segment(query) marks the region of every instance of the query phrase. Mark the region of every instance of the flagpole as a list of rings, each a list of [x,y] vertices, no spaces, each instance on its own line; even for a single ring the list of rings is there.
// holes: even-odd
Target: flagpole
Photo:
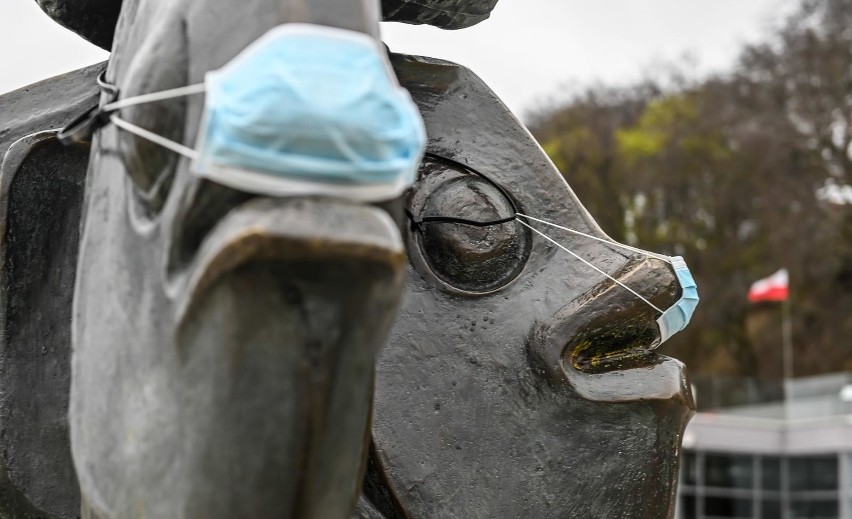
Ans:
[[[784,362],[783,375],[785,380],[789,380],[793,378],[793,362],[792,339],[792,328],[789,296],[782,304],[782,332],[783,348]]]
[[[789,274],[786,268],[781,268],[769,277],[758,280],[751,285],[748,294],[748,298],[751,303],[768,302],[781,302],[782,315],[781,319],[782,335],[782,384],[784,395],[785,408],[789,408],[791,385],[794,374],[792,335],[791,300],[789,290]]]
[[[789,295],[782,303],[782,330],[783,364],[783,376],[785,405],[785,409],[788,419],[790,413],[789,406],[791,398],[790,394],[793,374],[792,322],[791,321],[790,300]]]

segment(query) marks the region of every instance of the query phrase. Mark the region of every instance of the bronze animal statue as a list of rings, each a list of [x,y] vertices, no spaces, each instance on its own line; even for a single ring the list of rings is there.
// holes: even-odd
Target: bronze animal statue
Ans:
[[[113,52],[108,65],[96,65],[0,97],[0,220],[3,224],[0,364],[0,517],[100,518],[267,517],[394,519],[525,517],[670,517],[673,513],[681,434],[694,408],[682,363],[654,353],[657,314],[641,300],[510,217],[517,211],[608,240],[529,133],[481,80],[464,67],[437,59],[391,54],[393,70],[422,113],[429,139],[417,182],[401,197],[378,204],[360,204],[322,197],[260,197],[190,175],[186,159],[109,124],[95,131],[90,144],[60,145],[55,132],[87,109],[120,98],[195,84],[274,26],[297,21],[339,27],[378,37],[380,18],[459,29],[487,19],[497,0],[252,0],[237,3],[225,0],[38,0],[43,9],[60,23]],[[574,234],[550,229],[549,236],[665,309],[681,296],[670,265]],[[189,146],[195,140],[204,100],[199,96],[122,109],[123,119]],[[503,224],[477,226],[428,219],[437,215]]]

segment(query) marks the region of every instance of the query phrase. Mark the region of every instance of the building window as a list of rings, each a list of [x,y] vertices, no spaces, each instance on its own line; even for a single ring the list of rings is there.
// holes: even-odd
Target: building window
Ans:
[[[761,519],[778,519],[782,517],[781,512],[781,503],[779,499],[764,499],[761,503]]]
[[[816,457],[795,457],[790,459],[790,491],[820,491],[824,490],[833,491],[838,491],[838,460],[836,455]]]
[[[792,517],[796,519],[834,519],[839,517],[839,509],[837,499],[831,500],[796,500],[791,502]]]
[[[696,485],[698,480],[698,468],[696,462],[696,455],[692,452],[684,452],[681,461],[681,475],[683,484],[688,485]]]
[[[761,457],[761,483],[762,490],[771,491],[780,491],[781,487],[781,461],[780,457]]]
[[[736,518],[748,519],[752,517],[752,501],[748,499],[724,497],[706,497],[704,500],[704,511],[705,517]]]
[[[751,456],[714,454],[707,454],[705,457],[705,485],[711,487],[748,488],[752,488],[753,482],[752,470],[753,462]]]
[[[696,510],[696,500],[695,496],[689,495],[681,495],[679,502],[679,511],[678,509],[680,519],[697,519]]]
[[[787,457],[746,455],[714,452],[686,451],[682,459],[681,483],[677,518],[682,519],[748,518],[767,519],[837,519],[841,517],[841,501],[852,498],[852,489],[844,491],[840,483],[848,478],[840,472],[840,455],[800,456]],[[852,473],[852,455],[842,457]]]

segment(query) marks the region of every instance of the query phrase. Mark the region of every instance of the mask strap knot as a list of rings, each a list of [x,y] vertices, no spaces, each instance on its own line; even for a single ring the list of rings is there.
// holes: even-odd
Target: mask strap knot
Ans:
[[[79,143],[88,143],[96,131],[109,124],[111,112],[101,105],[98,101],[93,106],[69,123],[58,132],[57,137],[61,144],[68,146]],[[115,102],[120,92],[117,86],[107,82],[105,78],[106,70],[97,77],[97,82],[100,89],[100,95],[106,95],[109,103]]]

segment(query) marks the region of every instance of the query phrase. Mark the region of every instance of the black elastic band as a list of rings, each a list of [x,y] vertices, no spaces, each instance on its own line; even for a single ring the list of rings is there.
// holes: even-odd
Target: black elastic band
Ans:
[[[105,110],[98,99],[94,105],[61,129],[57,135],[58,140],[63,144],[67,146],[77,143],[88,143],[96,131],[107,125],[110,121],[111,110]],[[106,70],[98,76],[97,81],[102,94],[108,94],[108,99],[106,104],[110,104],[118,98],[119,90],[117,86],[107,82],[105,78]]]
[[[427,216],[420,219],[415,219],[411,213],[406,210],[408,216],[414,229],[420,230],[424,224],[435,223],[444,223],[465,225],[477,227],[486,227],[508,223],[516,220],[517,215],[513,215],[502,219],[489,221],[478,221],[454,217],[432,216]]]
[[[518,209],[513,199],[504,188],[480,172],[467,165],[446,157],[426,152],[425,157],[438,161],[473,174],[479,177],[499,191],[510,204],[513,212],[511,216],[500,219],[487,221],[480,221],[448,216],[426,216],[418,219],[407,209],[404,210],[411,223],[411,230],[422,231],[424,224],[435,223],[444,223],[466,225],[476,227],[488,227],[508,223],[516,220],[518,215]]]
[[[481,178],[500,192],[509,202],[512,207],[513,214],[517,214],[519,212],[514,200],[508,192],[500,185],[482,173],[468,165],[446,157],[427,152],[425,153],[425,157],[453,166],[456,168],[464,170]]]

